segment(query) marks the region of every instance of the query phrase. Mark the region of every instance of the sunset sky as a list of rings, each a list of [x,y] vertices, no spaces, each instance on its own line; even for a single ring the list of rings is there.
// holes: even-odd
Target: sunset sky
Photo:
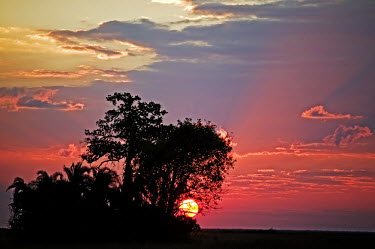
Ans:
[[[16,176],[29,180],[34,179],[38,170],[42,169],[52,173],[78,160],[83,148],[84,129],[94,129],[96,122],[110,106],[105,100],[106,95],[116,92],[128,92],[139,95],[143,100],[159,102],[169,112],[165,122],[173,123],[186,117],[210,120],[234,136],[237,165],[228,175],[225,193],[218,209],[196,217],[203,228],[307,229],[375,231],[375,1],[371,0],[80,0],[0,0],[0,227],[7,226],[11,193],[5,191]]]

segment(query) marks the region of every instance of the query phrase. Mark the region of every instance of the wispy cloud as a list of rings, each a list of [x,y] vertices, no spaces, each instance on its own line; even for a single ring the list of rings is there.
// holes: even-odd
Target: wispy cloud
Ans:
[[[228,178],[229,184],[229,190],[231,194],[242,194],[247,195],[251,194],[258,195],[264,195],[296,193],[308,191],[317,192],[341,192],[348,191],[348,189],[358,189],[370,191],[375,191],[375,172],[364,169],[342,169],[338,168],[316,169],[305,169],[290,170],[268,169],[260,169],[248,174],[236,175],[232,175]]]
[[[28,70],[21,70],[13,71],[5,73],[1,73],[0,76],[4,77],[13,78],[47,78],[54,79],[52,78],[71,79],[75,79],[98,80],[104,80],[110,82],[122,82],[122,83],[131,81],[127,78],[127,74],[123,71],[112,69],[101,69],[95,68],[91,66],[85,65],[78,66],[76,71],[68,71],[46,70],[42,69]]]
[[[70,31],[53,31],[48,34],[44,34],[34,35],[33,38],[47,39],[53,42],[61,44],[57,47],[64,52],[70,52],[83,53],[94,54],[99,59],[105,60],[112,59],[117,59],[125,56],[134,55],[125,50],[118,50],[109,48],[102,45],[94,44],[90,44],[82,42],[77,41],[72,38],[74,38],[73,34],[76,32]]]
[[[111,50],[102,46],[96,45],[90,45],[83,44],[79,45],[70,45],[60,46],[60,48],[66,51],[72,51],[81,53],[89,53],[96,54],[98,59],[105,59],[103,60],[111,59],[115,59],[120,58],[124,56],[130,55],[128,52]]]
[[[70,101],[59,101],[57,102],[52,100],[58,91],[57,89],[39,88],[0,88],[0,109],[4,109],[10,111],[19,111],[22,109],[29,109],[33,110],[40,109],[48,109],[66,111],[72,111],[81,110],[84,108],[84,104],[76,102]]]
[[[315,119],[321,119],[325,120],[332,119],[360,119],[364,117],[362,116],[360,116],[348,114],[339,114],[331,113],[325,110],[325,107],[321,105],[310,108],[310,109],[303,112],[302,112],[301,116],[302,118]]]

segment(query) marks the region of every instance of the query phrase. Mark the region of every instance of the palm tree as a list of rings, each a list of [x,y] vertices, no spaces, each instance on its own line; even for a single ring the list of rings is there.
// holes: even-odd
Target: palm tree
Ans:
[[[13,197],[13,201],[9,204],[11,211],[11,216],[9,222],[12,228],[17,229],[24,229],[24,221],[28,212],[30,208],[30,201],[32,193],[32,190],[29,185],[25,183],[23,179],[19,177],[16,177],[11,185],[6,190],[14,189]]]
[[[51,175],[47,175],[49,174],[45,171],[41,170],[37,172],[37,176],[36,180],[33,181],[29,184],[33,187],[39,190],[39,191],[43,191],[52,190],[52,189],[56,183],[63,181],[63,174],[59,172],[55,172],[55,173]]]
[[[93,176],[93,181],[91,185],[90,197],[93,204],[104,207],[104,206],[109,207],[113,203],[116,193],[119,193],[119,188],[120,184],[119,181],[119,177],[116,171],[112,170],[107,167],[101,168],[90,168]]]
[[[74,163],[69,167],[64,167],[63,169],[67,176],[67,181],[71,187],[72,189],[73,194],[76,198],[80,198],[85,196],[88,193],[89,189],[89,185],[91,184],[92,180],[91,176],[89,175],[90,171],[89,167],[84,166],[83,167],[81,162],[79,162],[75,164]]]
[[[18,177],[16,177],[13,182],[7,189],[7,191],[14,188],[14,197],[18,196],[18,195],[27,190],[28,187],[27,186],[22,178]]]

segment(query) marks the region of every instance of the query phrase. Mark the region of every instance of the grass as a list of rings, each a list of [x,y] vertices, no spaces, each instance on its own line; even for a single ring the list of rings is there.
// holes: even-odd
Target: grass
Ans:
[[[190,240],[166,243],[167,242],[138,242],[120,243],[116,242],[102,243],[77,243],[73,244],[69,243],[38,243],[25,243],[21,241],[17,241],[9,235],[9,231],[3,228],[0,232],[0,248],[6,249],[9,248],[19,249],[23,248],[32,249],[62,249],[66,248],[73,249],[160,249],[191,249],[195,248],[204,249],[240,249],[244,248],[249,249],[305,249],[336,249],[351,248],[355,249],[368,248],[373,248],[375,241],[375,233],[353,232],[333,232],[311,231],[290,231],[268,230],[218,230],[212,229],[206,230],[193,234]],[[62,235],[62,239],[66,236],[70,236],[68,231],[66,235]],[[93,236],[101,236],[97,234]]]

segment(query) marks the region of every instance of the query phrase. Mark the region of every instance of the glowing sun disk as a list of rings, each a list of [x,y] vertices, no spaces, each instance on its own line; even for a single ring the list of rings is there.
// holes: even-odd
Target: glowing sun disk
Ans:
[[[194,217],[199,211],[199,207],[197,203],[192,199],[185,199],[187,200],[183,200],[180,204],[179,209],[183,212],[185,216],[190,217]]]

